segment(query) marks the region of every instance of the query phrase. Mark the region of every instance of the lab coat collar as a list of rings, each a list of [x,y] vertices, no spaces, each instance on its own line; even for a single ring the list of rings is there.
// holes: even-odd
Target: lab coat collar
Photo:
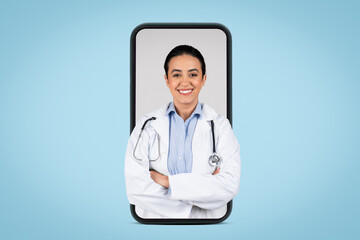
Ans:
[[[205,103],[203,103],[203,107],[202,112],[203,113],[200,118],[201,120],[208,121],[214,120],[216,119],[218,115],[214,109]]]
[[[191,119],[196,113],[199,116],[203,115],[202,114],[202,104],[199,102],[198,102],[190,117],[187,119]],[[172,102],[171,101],[167,110],[166,109],[166,114],[168,115],[173,112],[176,114],[177,114],[174,103]]]
[[[205,103],[201,103],[202,107],[202,112],[199,119],[200,120],[208,121],[215,120],[218,115],[214,109]],[[158,119],[164,118],[168,118],[167,111],[171,103],[172,102],[169,102],[158,109],[149,114],[147,114],[151,117],[155,117]]]

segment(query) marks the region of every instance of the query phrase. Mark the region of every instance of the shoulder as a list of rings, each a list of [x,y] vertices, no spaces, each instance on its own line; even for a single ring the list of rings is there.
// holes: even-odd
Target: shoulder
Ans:
[[[230,136],[233,135],[233,131],[230,122],[227,118],[227,117],[223,115],[216,112],[213,108],[208,105],[204,103],[203,106],[203,120],[209,122],[212,120],[214,123],[214,127],[216,135],[218,135],[221,139],[226,138],[226,136]]]
[[[136,123],[135,128],[141,128],[145,122],[147,120],[153,117],[158,118],[160,118],[166,116],[166,112],[170,103],[167,103],[163,105],[155,110],[148,113],[142,116],[138,119]]]
[[[202,106],[203,106],[202,111],[203,109],[203,114],[202,118],[207,121],[209,121],[213,120],[214,122],[214,124],[221,126],[226,125],[230,126],[230,123],[228,119],[223,115],[216,112],[212,107],[205,103],[203,103]]]

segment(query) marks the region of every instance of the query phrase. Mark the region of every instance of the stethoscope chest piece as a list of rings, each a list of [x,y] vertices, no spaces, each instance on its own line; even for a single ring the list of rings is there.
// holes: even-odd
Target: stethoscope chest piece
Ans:
[[[212,154],[209,158],[209,164],[212,166],[217,166],[215,167],[219,166],[221,160],[219,156],[214,153],[215,154]]]

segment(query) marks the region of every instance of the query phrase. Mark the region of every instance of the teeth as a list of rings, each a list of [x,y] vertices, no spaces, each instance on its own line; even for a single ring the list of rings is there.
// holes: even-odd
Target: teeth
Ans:
[[[193,90],[179,90],[179,92],[184,94],[189,93]]]

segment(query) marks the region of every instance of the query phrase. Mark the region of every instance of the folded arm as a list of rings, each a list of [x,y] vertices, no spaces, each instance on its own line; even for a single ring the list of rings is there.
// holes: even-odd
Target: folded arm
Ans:
[[[179,200],[171,199],[167,189],[153,181],[150,174],[148,156],[148,138],[146,134],[143,134],[142,139],[140,140],[136,150],[136,157],[142,159],[142,161],[135,159],[133,155],[133,151],[140,132],[140,127],[138,123],[137,126],[132,133],[129,140],[126,153],[125,166],[126,189],[129,202],[145,210],[159,214],[165,217],[176,218],[188,217],[191,211],[192,205]]]
[[[241,166],[240,157],[240,147],[232,130],[230,123],[226,120],[222,126],[219,126],[219,133],[221,133],[218,139],[217,151],[222,160],[220,173],[214,175],[212,174],[186,173],[169,176],[169,183],[171,190],[171,195],[172,199],[181,200],[205,209],[215,209],[223,206],[235,197],[239,190],[240,178],[240,170]]]

